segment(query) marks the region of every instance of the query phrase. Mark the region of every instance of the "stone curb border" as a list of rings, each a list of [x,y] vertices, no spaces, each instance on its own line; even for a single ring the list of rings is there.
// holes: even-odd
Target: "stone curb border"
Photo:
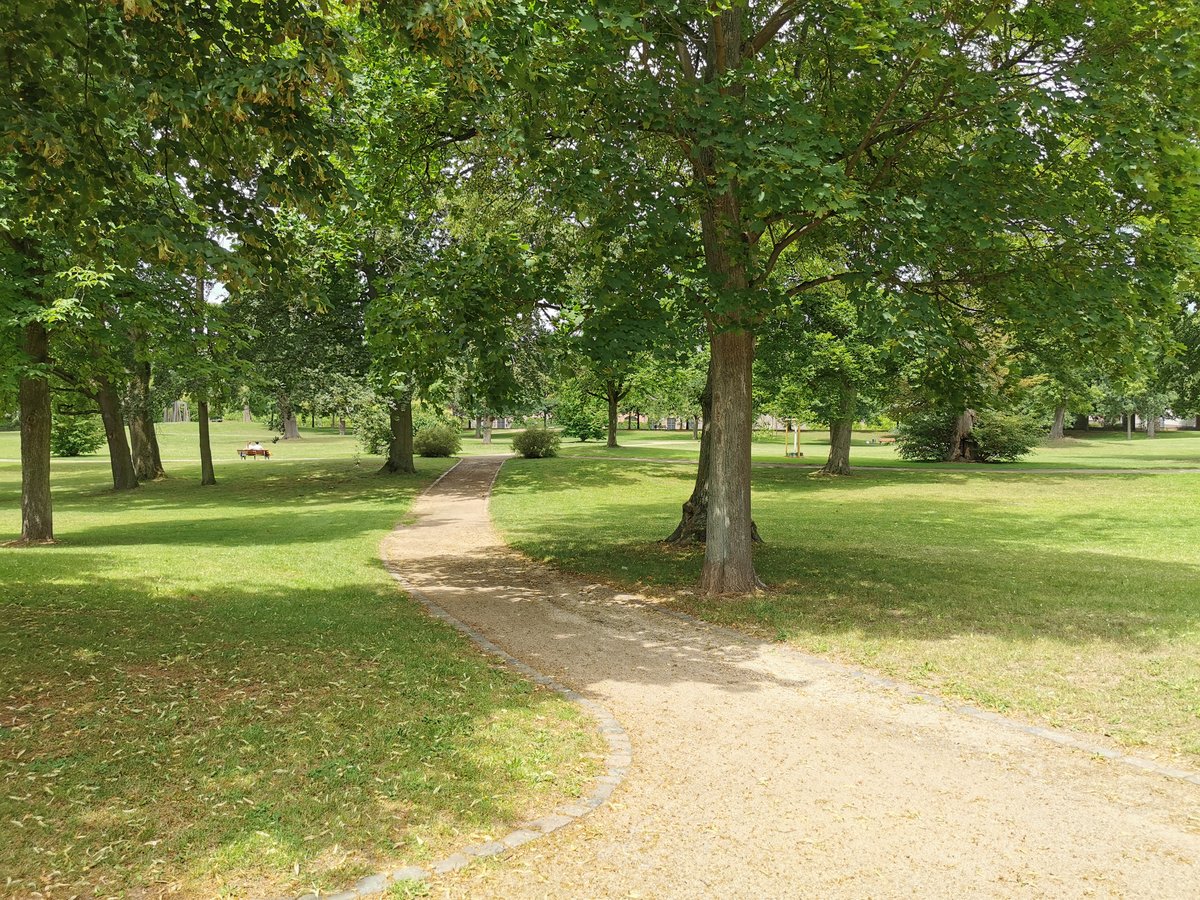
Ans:
[[[515,830],[496,840],[466,847],[425,867],[409,866],[360,878],[352,888],[332,894],[305,893],[298,900],[350,900],[380,894],[396,882],[422,880],[463,868],[475,860],[501,854],[565,827],[603,804],[625,778],[632,763],[632,749],[629,736],[614,716],[602,705],[563,685],[512,656],[471,627],[454,617],[405,580],[382,551],[380,555],[386,569],[406,593],[418,601],[431,616],[451,626],[487,653],[498,658],[508,667],[535,683],[553,690],[585,710],[594,718],[609,747],[604,774],[594,779],[590,793],[575,801],[562,804],[549,814],[519,824]],[[461,459],[421,492],[427,493],[462,463]],[[489,500],[495,476],[486,493]],[[400,524],[392,532],[407,526]]]

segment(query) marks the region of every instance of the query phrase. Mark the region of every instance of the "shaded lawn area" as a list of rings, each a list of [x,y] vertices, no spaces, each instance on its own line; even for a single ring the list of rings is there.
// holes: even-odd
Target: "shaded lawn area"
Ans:
[[[1194,511],[1200,475],[989,475],[987,470],[862,473],[839,479],[776,469],[755,471],[755,518],[767,543],[755,551],[758,570],[772,589],[758,598],[712,601],[694,596],[703,550],[675,551],[654,543],[673,528],[694,476],[690,470],[656,464],[559,459],[507,462],[490,509],[511,543],[535,557],[616,583],[642,586],[692,614],[877,670],[941,693],[1029,719],[1108,736],[1124,746],[1200,763],[1200,523]]]
[[[493,667],[451,629],[431,621],[400,592],[377,559],[378,544],[410,502],[450,461],[423,461],[417,478],[376,476],[374,467],[344,459],[318,463],[228,464],[218,469],[219,485],[201,490],[189,472],[120,496],[107,490],[107,466],[54,466],[57,547],[0,550],[0,822],[0,894],[94,895],[275,896],[341,888],[384,864],[420,862],[486,836],[501,836],[507,824],[579,790],[597,767],[598,737],[572,705]],[[0,540],[15,536],[19,526],[17,466],[0,466]]]

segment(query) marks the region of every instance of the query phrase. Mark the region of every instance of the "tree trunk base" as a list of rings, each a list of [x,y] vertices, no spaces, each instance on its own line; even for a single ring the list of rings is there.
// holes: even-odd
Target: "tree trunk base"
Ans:
[[[389,460],[378,470],[378,474],[416,474],[417,471],[415,466],[407,466],[400,464],[395,464]]]
[[[707,507],[690,500],[683,505],[681,520],[671,535],[661,541],[661,543],[679,547],[695,544],[704,544],[707,539]],[[765,544],[758,530],[756,524],[752,519],[751,524],[751,543]]]
[[[7,548],[17,549],[58,545],[60,542],[52,537],[45,539],[19,539],[6,542],[0,543],[0,547]]]

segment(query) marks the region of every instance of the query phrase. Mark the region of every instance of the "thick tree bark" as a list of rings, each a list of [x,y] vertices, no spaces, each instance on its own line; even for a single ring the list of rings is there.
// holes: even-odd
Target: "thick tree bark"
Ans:
[[[216,485],[210,438],[209,408],[207,400],[200,400],[197,405],[199,428],[199,444],[201,463],[201,486]]]
[[[129,442],[126,436],[124,420],[121,410],[119,396],[108,377],[100,377],[96,382],[94,397],[99,407],[108,446],[114,490],[127,490],[139,487],[138,479],[135,471]]]
[[[49,383],[44,371],[21,373],[18,390],[22,471],[22,485],[21,502],[22,524],[20,539],[21,543],[50,543],[54,541],[50,474],[51,401]],[[30,364],[44,367],[49,361],[49,339],[44,325],[38,321],[26,325],[22,332],[22,349]]]
[[[242,413],[242,423],[248,423],[252,422],[252,414],[250,406],[248,403],[244,403]]]
[[[611,381],[606,383],[607,415],[607,439],[606,448],[618,448],[617,438],[618,417],[618,403],[620,399],[620,393],[618,385]]]
[[[706,551],[701,580],[702,589],[707,595],[746,594],[761,586],[754,570],[752,554],[751,479],[750,463],[752,426],[751,382],[755,340],[751,332],[739,328],[717,332],[712,341],[712,441],[709,477]]]
[[[338,419],[338,431],[340,436],[345,436],[347,432],[346,420],[344,416],[340,416]]]
[[[388,456],[380,472],[388,474],[412,474],[416,472],[414,457],[413,436],[412,403],[411,396],[396,397],[390,406],[390,425],[391,435]]]
[[[291,440],[300,439],[297,420],[289,398],[279,398],[278,405],[282,430],[282,440]]]
[[[477,439],[482,439],[483,435],[483,428],[482,417],[477,417],[475,421],[475,426],[474,437]]]
[[[1080,414],[1075,417],[1073,428],[1074,430],[1087,431],[1090,424],[1088,414]]]
[[[492,441],[492,434],[493,420],[489,413],[489,415],[483,418],[482,425],[481,437],[483,445],[491,445]]]
[[[1065,420],[1067,409],[1065,403],[1060,403],[1056,408],[1053,422],[1049,437],[1050,440],[1063,440],[1065,436]]]
[[[130,392],[130,408],[128,418],[131,452],[135,474],[139,481],[157,480],[166,477],[157,440],[154,419],[150,405],[150,390],[151,370],[150,363],[145,361],[135,364]]]
[[[978,446],[972,434],[976,414],[974,410],[967,409],[956,420],[954,433],[947,461],[978,462]]]
[[[1146,428],[1146,436],[1151,439],[1156,437],[1157,417],[1152,415],[1144,417]]]
[[[857,391],[851,386],[842,386],[839,392],[839,399],[835,418],[829,422],[830,438],[830,448],[827,462],[819,472],[830,475],[851,475],[850,460],[850,451],[857,397]]]

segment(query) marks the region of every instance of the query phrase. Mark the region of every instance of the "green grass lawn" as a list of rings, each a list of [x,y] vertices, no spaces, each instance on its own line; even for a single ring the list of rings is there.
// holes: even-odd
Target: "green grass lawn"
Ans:
[[[1200,468],[1200,431],[1161,431],[1156,439],[1147,439],[1144,434],[1135,434],[1132,441],[1127,441],[1123,432],[1093,430],[1086,433],[1075,433],[1056,445],[1039,447],[1018,463],[999,464],[989,467],[997,471],[1019,471],[1023,469],[1064,468],[1134,469],[1139,468]],[[562,448],[562,456],[614,456],[693,460],[698,457],[699,443],[691,438],[691,432],[676,432],[621,429],[617,439],[621,446],[616,450],[605,449],[604,441],[581,443],[565,438]],[[786,458],[783,434],[756,439],[752,447],[753,460],[760,463],[819,465],[824,463],[828,453],[828,434],[822,431],[804,431],[800,437],[801,459]],[[862,431],[855,433],[851,455],[852,465],[877,467],[912,466],[934,469],[956,470],[957,464],[915,463],[901,459],[892,445],[867,444],[886,433]],[[507,433],[497,432],[495,444],[509,450]]]
[[[311,433],[265,462],[242,462],[218,452],[217,487],[198,487],[198,464],[169,461],[194,457],[194,425],[162,427],[169,479],[119,496],[108,490],[108,466],[55,461],[53,480],[58,547],[0,550],[0,797],[0,895],[272,896],[343,887],[385,864],[425,861],[489,834],[580,789],[597,767],[598,737],[574,706],[489,664],[455,632],[430,620],[398,590],[376,557],[380,538],[403,516],[412,497],[451,462],[422,460],[417,478],[376,476],[377,460],[354,460],[354,439]],[[19,466],[0,463],[0,541],[18,534]],[[213,445],[231,448],[266,431],[228,423],[217,426]],[[7,456],[15,435],[0,435],[0,457]]]
[[[695,473],[683,467],[561,458],[506,463],[491,510],[510,541],[534,557],[622,585],[641,586],[687,612],[892,675],[943,694],[1029,719],[1108,736],[1123,746],[1200,763],[1200,520],[1195,513],[1200,475],[997,475],[992,467],[868,472],[834,480],[799,470],[768,468],[755,471],[755,518],[767,543],[755,551],[758,570],[772,588],[761,597],[710,602],[694,596],[703,550],[673,551],[655,542],[672,530]]]

